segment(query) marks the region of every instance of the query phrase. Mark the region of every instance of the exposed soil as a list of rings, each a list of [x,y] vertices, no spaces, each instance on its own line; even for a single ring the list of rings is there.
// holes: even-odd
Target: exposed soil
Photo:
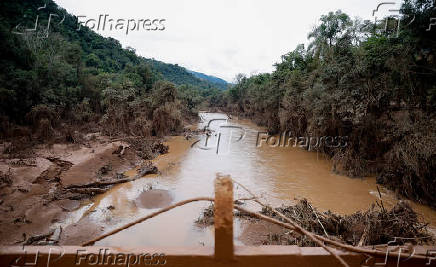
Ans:
[[[77,245],[97,237],[112,228],[114,224],[122,222],[122,220],[116,215],[119,209],[129,209],[129,205],[149,209],[155,209],[165,207],[171,204],[173,197],[169,191],[152,188],[154,184],[150,183],[143,188],[143,191],[136,200],[127,203],[110,205],[100,210],[96,208],[95,203],[99,203],[104,197],[111,196],[117,199],[117,193],[119,189],[130,185],[121,185],[117,189],[106,194],[97,196],[93,199],[94,205],[90,208],[74,223],[68,225],[63,231],[58,244],[65,245]],[[167,175],[178,163],[180,159],[190,147],[192,142],[186,141],[184,137],[180,136],[176,136],[171,138],[176,142],[164,142],[165,147],[170,147],[171,153],[163,154],[152,160],[153,164],[159,169],[159,175]],[[132,168],[124,173],[127,177],[136,177],[142,174],[144,170],[151,170],[143,167]],[[96,220],[91,218],[93,212],[103,212],[108,215],[103,217],[102,223],[96,222]],[[151,178],[156,176],[152,174],[147,176]]]
[[[144,158],[152,158],[161,153],[166,153],[169,149],[157,140],[139,140],[135,142],[120,140],[112,140],[108,137],[96,133],[85,136],[84,142],[80,144],[64,144],[40,145],[33,147],[25,154],[8,154],[9,143],[0,144],[0,153],[2,157],[0,161],[0,245],[27,244],[53,244],[59,241],[61,230],[56,233],[50,232],[50,228],[53,224],[61,221],[68,217],[69,212],[76,210],[82,203],[97,194],[105,193],[112,185],[130,181],[151,173],[158,173],[157,168]],[[80,240],[81,235],[89,236],[90,231],[100,231],[104,228],[85,224],[86,227],[70,227],[62,233],[62,239],[68,238],[70,244],[77,244],[76,240]],[[139,172],[133,177],[125,177],[124,172],[140,165]],[[137,150],[140,145],[143,149]]]

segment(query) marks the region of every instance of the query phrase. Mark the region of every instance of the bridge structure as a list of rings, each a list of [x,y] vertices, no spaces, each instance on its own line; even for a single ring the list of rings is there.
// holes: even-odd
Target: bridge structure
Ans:
[[[0,247],[0,266],[10,266],[43,267],[57,266],[62,267],[91,266],[176,266],[202,267],[229,266],[239,267],[274,266],[282,267],[289,266],[342,266],[334,255],[321,247],[275,246],[235,246],[233,240],[233,212],[234,208],[233,193],[233,184],[231,178],[217,178],[215,182],[214,217],[215,243],[214,247],[137,247],[133,248],[123,247],[69,246],[6,246]],[[436,247],[426,246],[415,246],[411,257],[398,257],[398,252],[402,252],[400,247],[386,246],[386,254],[375,256],[332,248],[335,254],[339,256],[350,266],[436,266]]]

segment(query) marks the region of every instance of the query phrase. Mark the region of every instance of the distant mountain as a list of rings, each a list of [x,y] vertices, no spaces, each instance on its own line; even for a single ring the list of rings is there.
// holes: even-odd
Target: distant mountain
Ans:
[[[213,88],[224,90],[227,88],[227,82],[219,78],[213,76],[209,76],[202,73],[198,73],[187,69],[176,64],[171,64],[160,61],[154,59],[150,59],[144,58],[144,61],[150,65],[156,72],[161,74],[163,79],[167,80],[177,85],[181,85],[186,84],[206,89]]]
[[[224,80],[220,78],[202,73],[189,70],[187,70],[191,73],[196,77],[203,80],[208,81],[213,84],[217,87],[221,89],[225,90],[229,84]]]

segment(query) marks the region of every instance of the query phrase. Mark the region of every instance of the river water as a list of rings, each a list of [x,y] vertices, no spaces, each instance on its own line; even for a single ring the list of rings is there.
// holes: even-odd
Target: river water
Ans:
[[[296,198],[306,198],[320,210],[329,210],[342,214],[348,214],[369,208],[379,197],[374,177],[359,179],[339,175],[332,173],[332,163],[321,154],[291,147],[274,147],[263,144],[258,148],[258,135],[263,129],[246,120],[227,120],[226,115],[217,113],[199,113],[202,120],[196,127],[202,128],[207,125],[213,130],[208,138],[205,134],[193,145],[196,140],[187,140],[182,137],[171,137],[167,142],[170,148],[169,153],[158,157],[154,162],[162,173],[116,186],[106,193],[96,197],[92,203],[82,208],[81,212],[92,222],[105,226],[108,231],[178,201],[201,196],[213,196],[214,180],[218,175],[228,175],[251,190],[273,206],[292,203]],[[126,247],[147,246],[196,246],[200,245],[213,246],[213,227],[199,227],[194,223],[204,208],[208,207],[210,203],[192,203],[168,212],[97,242],[98,246],[122,246]],[[436,226],[436,212],[427,207],[413,203],[413,207],[421,214],[424,219]],[[389,207],[398,201],[392,192],[380,187],[384,206]],[[239,238],[243,227],[240,221],[235,220],[235,244],[243,245]],[[235,186],[235,199],[249,196],[242,189]],[[126,175],[134,175],[136,170],[131,170]],[[112,211],[106,208],[111,205],[115,207]],[[247,205],[251,208],[258,208],[253,205]]]

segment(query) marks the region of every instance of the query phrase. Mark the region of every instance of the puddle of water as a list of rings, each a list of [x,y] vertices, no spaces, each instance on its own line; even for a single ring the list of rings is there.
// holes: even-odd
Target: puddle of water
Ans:
[[[152,190],[147,190],[142,192],[138,197],[135,202],[138,207],[148,209],[162,208],[166,207],[170,205],[172,201],[172,196],[170,192],[166,190],[158,189],[150,189]]]
[[[172,203],[191,198],[202,196],[213,196],[214,180],[217,174],[229,175],[274,206],[290,203],[296,198],[308,198],[319,210],[330,210],[342,214],[349,214],[369,207],[379,198],[375,178],[354,179],[332,173],[332,163],[321,154],[310,152],[297,148],[270,147],[265,145],[259,148],[256,144],[258,131],[264,131],[252,123],[244,120],[233,120],[227,124],[222,120],[211,123],[212,132],[209,137],[204,136],[191,148],[194,141],[178,137],[171,137],[167,143],[170,147],[169,153],[152,160],[162,173],[153,175],[128,183],[115,186],[110,191],[96,197],[93,204],[84,214],[95,223],[106,225],[106,231],[144,216]],[[100,241],[95,245],[108,246],[196,246],[200,245],[213,246],[213,227],[199,228],[194,223],[202,211],[210,203],[191,203],[158,216]],[[427,207],[413,203],[413,207],[428,221],[436,226],[436,212]],[[211,113],[201,113],[202,121],[197,127],[203,127],[212,119],[226,119],[225,114]],[[385,208],[395,204],[397,200],[391,192],[380,187]],[[243,190],[236,185],[235,190],[235,198],[247,197]],[[235,237],[241,233],[240,221],[235,220]],[[244,128],[245,137],[238,142],[242,131],[239,127]],[[150,184],[155,192],[145,193]],[[219,125],[233,125],[237,128],[224,128]],[[125,173],[131,176],[136,175],[136,170]],[[115,210],[107,211],[109,205],[115,206]],[[218,151],[213,145],[219,141]],[[236,245],[241,243],[235,238]]]

